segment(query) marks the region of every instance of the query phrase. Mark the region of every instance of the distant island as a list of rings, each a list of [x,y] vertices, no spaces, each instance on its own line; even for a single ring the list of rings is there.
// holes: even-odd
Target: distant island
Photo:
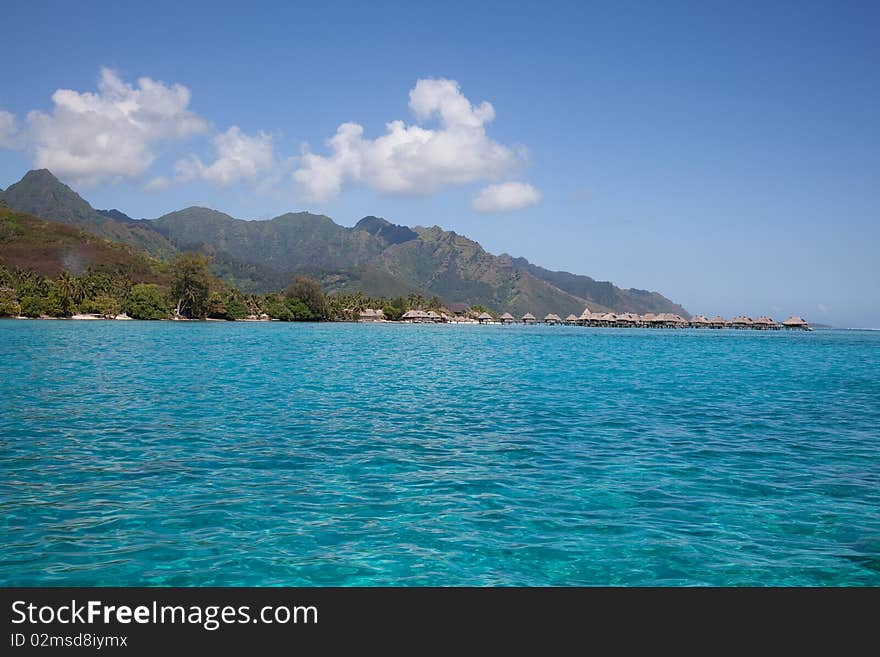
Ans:
[[[518,257],[489,255],[476,242],[440,228],[406,227],[375,216],[364,217],[352,229],[339,226],[328,217],[306,213],[285,214],[268,221],[244,221],[207,208],[192,207],[151,220],[135,220],[119,210],[97,210],[47,170],[32,171],[0,194],[0,316],[37,317],[315,321],[400,321],[416,323],[536,323],[618,327],[779,329],[808,327],[802,318],[790,318],[781,324],[768,317],[711,318],[695,316],[657,292],[621,288],[586,276],[547,270]]]

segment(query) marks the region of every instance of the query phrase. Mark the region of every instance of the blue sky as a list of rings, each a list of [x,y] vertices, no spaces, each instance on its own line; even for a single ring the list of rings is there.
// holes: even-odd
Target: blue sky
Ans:
[[[17,181],[28,168],[45,162],[97,207],[117,207],[135,217],[154,217],[192,204],[207,205],[242,218],[265,218],[300,208],[325,213],[346,226],[371,213],[405,224],[439,225],[477,239],[487,250],[525,256],[537,264],[664,293],[694,312],[805,317],[844,326],[880,326],[880,83],[880,3],[743,3],[491,3],[233,3],[10,3],[4,5],[4,42],[0,89],[0,188]],[[133,101],[148,117],[126,134],[130,121],[100,114]],[[346,121],[363,131],[345,134],[337,150],[326,143]],[[99,104],[98,118],[75,112],[90,99]],[[52,94],[68,89],[67,109],[60,112]],[[138,80],[146,77],[163,86],[145,94]],[[406,157],[388,156],[390,146],[403,142]],[[385,125],[402,120],[395,135]]]

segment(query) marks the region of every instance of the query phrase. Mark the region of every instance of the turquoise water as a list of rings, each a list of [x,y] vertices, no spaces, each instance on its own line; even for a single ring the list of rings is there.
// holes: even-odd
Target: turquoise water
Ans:
[[[880,585],[880,332],[817,332],[656,331],[544,327],[20,321],[0,321],[0,585],[705,585]]]

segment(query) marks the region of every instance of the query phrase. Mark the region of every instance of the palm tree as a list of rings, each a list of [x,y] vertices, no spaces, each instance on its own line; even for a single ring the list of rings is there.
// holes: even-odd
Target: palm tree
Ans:
[[[65,270],[61,272],[57,280],[57,288],[62,306],[66,313],[72,312],[75,306],[82,301],[82,287],[78,279]]]

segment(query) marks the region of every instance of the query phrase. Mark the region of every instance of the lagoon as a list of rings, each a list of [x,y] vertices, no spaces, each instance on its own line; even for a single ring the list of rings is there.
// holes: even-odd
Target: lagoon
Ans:
[[[880,585],[880,333],[852,331],[776,332],[686,330],[664,331],[532,326],[22,321],[2,320],[0,329],[0,585]]]

